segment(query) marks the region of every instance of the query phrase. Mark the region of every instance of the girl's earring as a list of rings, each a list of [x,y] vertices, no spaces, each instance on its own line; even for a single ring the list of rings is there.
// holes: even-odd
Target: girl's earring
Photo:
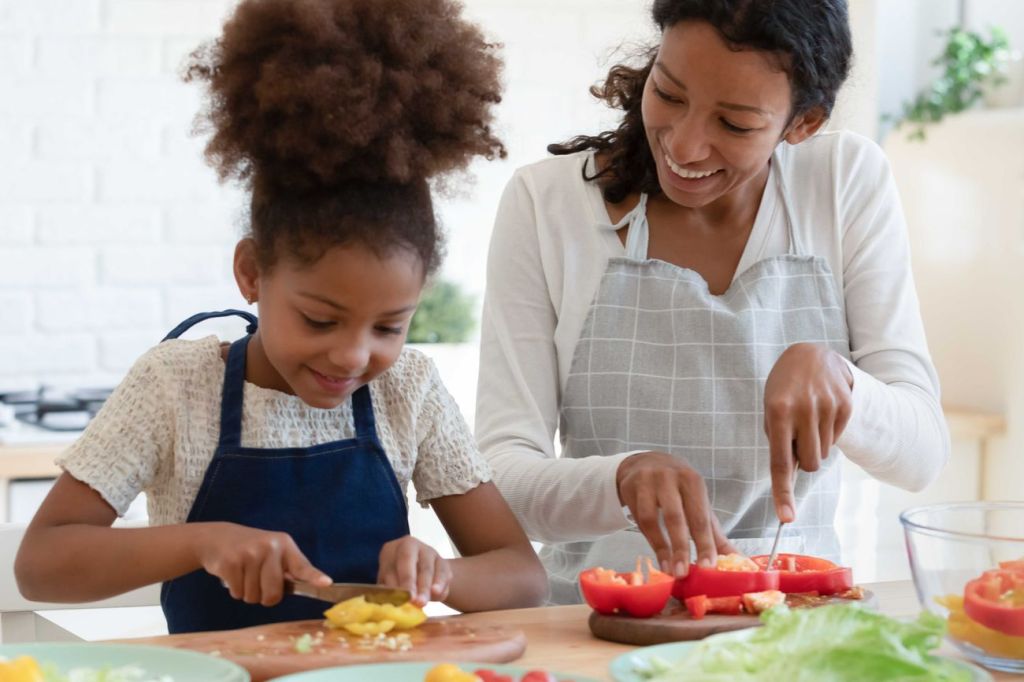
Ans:
[[[246,296],[247,303],[251,306],[254,302],[254,297],[250,294]]]

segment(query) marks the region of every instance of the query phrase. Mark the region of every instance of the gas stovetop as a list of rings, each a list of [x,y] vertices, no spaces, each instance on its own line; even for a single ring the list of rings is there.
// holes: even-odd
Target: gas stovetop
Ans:
[[[81,432],[113,391],[107,388],[69,389],[65,390],[43,387],[38,390],[0,393],[0,429],[10,432],[28,429],[54,433],[68,432],[73,433]]]

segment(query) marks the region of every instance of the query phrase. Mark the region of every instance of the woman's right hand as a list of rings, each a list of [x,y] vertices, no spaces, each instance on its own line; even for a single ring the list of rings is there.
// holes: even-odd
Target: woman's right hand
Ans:
[[[723,534],[711,509],[704,481],[700,474],[681,459],[665,453],[650,451],[629,456],[617,467],[616,482],[620,501],[628,507],[639,528],[651,546],[663,571],[679,577],[686,575],[690,562],[690,539],[696,544],[698,564],[714,566],[718,553],[730,553],[736,551]],[[665,523],[663,532],[659,518]]]
[[[303,581],[323,586],[332,583],[331,578],[314,567],[287,533],[262,530],[227,522],[197,523],[193,546],[196,557],[203,569],[221,580],[233,598],[252,604],[272,606],[280,602],[284,594],[284,579]]]

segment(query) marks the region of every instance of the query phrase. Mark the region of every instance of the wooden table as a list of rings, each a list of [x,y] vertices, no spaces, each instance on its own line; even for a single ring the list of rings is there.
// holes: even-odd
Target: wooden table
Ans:
[[[497,611],[453,616],[468,624],[499,625],[524,630],[528,643],[525,655],[513,663],[517,666],[543,668],[563,673],[583,675],[599,680],[611,680],[607,668],[613,659],[636,648],[632,646],[608,642],[594,638],[588,628],[589,606],[580,605]],[[894,617],[913,617],[921,610],[911,581],[869,584],[865,586],[877,595],[881,612]],[[160,645],[174,645],[175,635],[122,641]],[[1022,680],[1018,676],[992,671],[993,678],[998,681]],[[951,645],[945,644],[941,653],[956,658],[963,658]]]

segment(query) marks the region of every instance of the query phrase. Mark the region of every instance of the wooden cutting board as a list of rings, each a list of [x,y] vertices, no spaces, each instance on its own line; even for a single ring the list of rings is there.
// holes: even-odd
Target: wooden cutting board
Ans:
[[[392,661],[457,661],[499,663],[512,661],[522,656],[526,647],[526,638],[523,631],[494,626],[469,626],[460,624],[457,618],[431,619],[408,632],[413,647],[405,651],[364,646],[365,640],[342,631],[326,629],[322,620],[299,621],[258,626],[236,630],[182,634],[123,641],[127,643],[148,644],[188,649],[219,656],[237,663],[248,670],[254,682],[260,682],[288,674],[326,667]],[[297,653],[294,642],[305,633],[317,638],[319,632],[323,637],[310,653]]]
[[[589,618],[590,631],[598,638],[615,642],[644,646],[679,641],[686,641],[702,639],[713,634],[752,627],[760,625],[758,616],[746,614],[736,615],[708,614],[701,620],[692,619],[682,604],[673,598],[661,613],[648,619],[643,619],[617,615],[603,615],[593,611]],[[871,608],[877,607],[877,598],[868,590],[864,590],[864,599],[852,600],[835,597],[823,600],[816,605],[861,603]],[[795,608],[802,608],[800,604],[789,602]]]

